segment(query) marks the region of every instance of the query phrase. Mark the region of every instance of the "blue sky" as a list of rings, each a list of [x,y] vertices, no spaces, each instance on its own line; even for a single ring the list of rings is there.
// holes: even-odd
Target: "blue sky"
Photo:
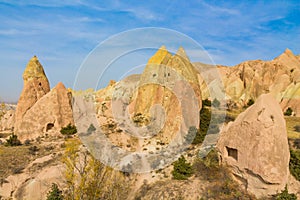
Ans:
[[[78,70],[85,57],[102,41],[113,35],[133,28],[152,27],[161,27],[175,30],[187,35],[203,46],[216,64],[234,65],[246,60],[257,59],[270,60],[282,53],[287,48],[291,49],[295,54],[300,54],[300,1],[204,1],[196,0],[186,1],[170,0],[160,1],[156,0],[150,1],[133,0],[123,1],[70,0],[64,1],[55,0],[51,1],[26,0],[22,1],[14,0],[0,0],[0,81],[0,101],[16,101],[22,89],[23,83],[22,74],[28,61],[33,55],[37,55],[43,65],[52,88],[61,80],[68,87],[72,87]],[[193,61],[197,61],[195,55],[190,55]],[[147,62],[147,56],[142,58]]]

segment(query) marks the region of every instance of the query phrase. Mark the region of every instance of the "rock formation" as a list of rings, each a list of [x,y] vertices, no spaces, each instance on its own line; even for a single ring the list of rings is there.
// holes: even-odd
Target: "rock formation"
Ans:
[[[275,97],[277,101],[281,103],[282,110],[286,110],[290,106],[295,112],[296,116],[300,116],[300,100],[299,96],[300,90],[300,62],[299,57],[296,56],[287,48],[284,53],[271,61],[253,60],[255,61],[247,61],[232,67],[217,66],[221,75],[226,94],[228,100],[232,100],[241,106],[245,105],[248,101],[250,99],[256,100],[261,94],[272,93]],[[203,64],[198,63],[194,63],[194,66],[199,69],[203,69]],[[201,88],[205,88],[202,83]],[[201,90],[205,92],[205,89]]]
[[[0,131],[13,130],[15,119],[15,110],[10,110],[6,111],[4,115],[0,117]]]
[[[22,92],[19,99],[16,111],[15,118],[15,131],[18,132],[19,127],[19,123],[28,110],[42,97],[50,91],[50,86],[47,78],[45,74],[44,70],[37,57],[35,56],[31,58],[27,65],[23,74],[23,78],[24,84]]]
[[[60,128],[68,125],[69,123],[74,124],[72,111],[71,100],[71,94],[65,87],[62,83],[58,83],[57,86],[39,100],[26,112],[21,121],[18,121],[19,125],[17,135],[23,140],[29,138],[34,138],[39,136],[43,133],[50,131],[56,130],[56,132],[59,132]]]
[[[279,192],[284,188],[287,183],[289,174],[289,151],[286,128],[285,121],[280,107],[278,103],[271,94],[263,94],[257,99],[256,103],[240,114],[234,122],[229,124],[227,128],[222,132],[217,144],[217,148],[220,154],[220,159],[222,163],[228,165],[235,178],[250,192],[254,194],[258,197],[274,194]]]
[[[178,84],[182,78],[194,92],[198,107],[192,109],[200,111],[201,107],[201,93],[196,70],[190,62],[183,48],[179,48],[175,56],[168,52],[163,45],[149,60],[140,78],[139,86],[135,100],[131,105],[131,109],[134,114],[133,120],[140,122],[143,126],[151,121],[150,109],[153,105],[158,104],[164,107],[165,119],[164,127],[160,133],[161,140],[168,143],[173,136],[178,130],[182,119],[180,103],[181,99],[175,94],[175,90],[186,92],[186,86]],[[191,98],[192,95],[181,95],[182,98]],[[160,112],[157,116],[162,116]]]

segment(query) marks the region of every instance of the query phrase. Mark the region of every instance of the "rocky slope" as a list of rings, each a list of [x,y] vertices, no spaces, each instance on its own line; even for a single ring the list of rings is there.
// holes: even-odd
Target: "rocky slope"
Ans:
[[[217,66],[222,79],[228,101],[230,100],[241,106],[245,105],[248,101],[250,99],[256,100],[261,94],[272,93],[278,102],[280,102],[282,109],[285,110],[289,107],[291,107],[295,113],[296,116],[300,116],[300,63],[299,56],[296,56],[287,48],[284,53],[271,61],[265,61],[259,60],[247,61],[232,67],[221,66]],[[206,66],[200,63],[194,63],[194,66],[199,69],[204,69],[208,70],[211,66]],[[202,82],[201,87],[205,88],[205,86]],[[204,96],[209,97],[208,92]]]

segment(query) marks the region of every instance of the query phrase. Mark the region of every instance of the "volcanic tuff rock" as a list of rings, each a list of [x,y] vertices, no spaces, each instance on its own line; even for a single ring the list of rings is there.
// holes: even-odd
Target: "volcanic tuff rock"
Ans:
[[[4,115],[1,117],[0,118],[0,131],[11,130],[13,129],[15,120],[15,110],[10,110],[6,111]]]
[[[50,92],[45,95],[26,112],[21,121],[19,121],[18,136],[23,140],[29,138],[34,138],[39,136],[43,133],[48,131],[53,130],[59,131],[61,127],[67,126],[69,123],[74,125],[73,117],[71,101],[72,96],[71,95],[62,83],[58,83],[56,87],[51,90]]]
[[[256,103],[240,114],[234,122],[229,124],[227,128],[222,132],[216,147],[220,153],[221,161],[223,164],[227,164],[238,181],[249,191],[259,197],[274,194],[280,192],[285,186],[287,184],[289,172],[289,160],[290,156],[289,151],[285,121],[279,105],[271,94],[263,94],[257,99]]]
[[[18,103],[15,116],[15,131],[18,132],[19,126],[20,123],[23,117],[30,108],[42,97],[50,91],[50,86],[47,78],[45,74],[44,70],[37,57],[35,55],[34,57],[30,59],[25,70],[23,74],[24,86],[18,102]]]
[[[146,124],[150,122],[150,110],[153,105],[157,104],[162,105],[165,109],[165,114],[166,118],[163,130],[161,130],[161,139],[165,142],[169,142],[173,136],[172,134],[176,133],[181,122],[181,114],[180,100],[179,95],[175,96],[175,90],[182,92],[186,91],[185,87],[189,87],[193,90],[198,106],[197,108],[189,108],[200,111],[201,107],[201,93],[196,70],[190,62],[183,48],[181,46],[175,55],[168,52],[163,45],[149,60],[140,78],[138,91],[134,101],[131,105],[134,115],[134,117],[138,117],[138,119],[134,119]],[[190,86],[181,85],[176,81],[183,79]],[[180,98],[191,98],[191,95],[182,94]],[[161,117],[161,114],[156,115]]]
[[[272,93],[278,102],[281,102],[282,109],[285,110],[290,107],[294,110],[296,115],[300,117],[300,96],[299,98],[300,90],[300,61],[299,56],[294,55],[290,49],[286,49],[285,52],[273,60],[269,61],[256,60],[244,62],[232,67],[221,66],[217,66],[220,73],[228,100],[231,100],[242,106],[250,99],[256,100],[261,94]],[[194,63],[195,67],[201,69],[203,64],[198,63]],[[205,91],[205,87],[202,82],[201,85],[202,91]],[[205,96],[208,97],[207,93]]]

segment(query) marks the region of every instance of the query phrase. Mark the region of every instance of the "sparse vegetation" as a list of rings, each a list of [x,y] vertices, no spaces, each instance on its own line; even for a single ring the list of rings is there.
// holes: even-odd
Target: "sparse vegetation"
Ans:
[[[220,101],[219,100],[215,98],[212,103],[212,106],[216,108],[219,108],[220,106]]]
[[[21,145],[21,141],[18,139],[17,134],[16,136],[13,132],[12,135],[9,137],[10,138],[6,140],[5,146],[20,146]]]
[[[202,105],[204,106],[211,107],[212,104],[210,100],[206,99],[204,100],[202,100]]]
[[[178,160],[173,163],[173,169],[172,174],[174,179],[179,180],[185,180],[189,178],[193,173],[193,169],[191,164],[187,162],[183,155]]]
[[[291,116],[293,112],[292,108],[288,107],[286,111],[284,113],[285,116]]]
[[[289,168],[292,175],[299,181],[300,181],[300,150],[290,150],[290,159]]]
[[[198,131],[197,131],[194,139],[192,143],[193,144],[198,144],[202,143],[206,135],[209,128],[209,126],[211,119],[211,113],[209,109],[205,107],[203,107],[200,111],[200,127]]]
[[[64,195],[66,200],[83,199],[106,199],[108,200],[126,198],[129,186],[128,181],[124,175],[120,171],[115,171],[111,168],[104,165],[99,161],[93,158],[88,152],[83,149],[79,150],[80,144],[79,140],[75,139],[69,139],[66,144],[66,148],[65,153],[63,157],[63,161],[66,166],[65,176],[67,183],[67,190]]]
[[[91,133],[95,131],[96,129],[94,125],[92,124],[90,124],[89,129],[88,127],[87,133]]]
[[[52,184],[51,189],[48,193],[47,196],[47,200],[63,200],[64,198],[62,194],[62,191],[59,189],[57,184],[53,183]]]
[[[194,171],[196,176],[205,181],[210,181],[206,189],[205,188],[206,193],[202,197],[202,199],[220,199],[224,200],[239,199],[255,199],[254,197],[248,194],[245,190],[241,189],[239,185],[234,181],[233,181],[227,168],[219,165],[218,154],[217,156],[217,151],[213,149],[206,157],[202,159],[198,158],[193,165]]]
[[[295,127],[294,125],[294,129],[296,132],[300,132],[300,125],[296,125]]]
[[[62,127],[60,131],[62,133],[60,134],[67,135],[73,135],[77,133],[77,129],[75,125],[68,124],[66,127]]]
[[[248,107],[254,104],[255,103],[253,99],[249,99],[247,103],[247,107]]]
[[[285,188],[281,193],[274,196],[276,199],[277,200],[297,200],[297,196],[296,195],[292,193],[288,193],[288,190],[286,185]]]

